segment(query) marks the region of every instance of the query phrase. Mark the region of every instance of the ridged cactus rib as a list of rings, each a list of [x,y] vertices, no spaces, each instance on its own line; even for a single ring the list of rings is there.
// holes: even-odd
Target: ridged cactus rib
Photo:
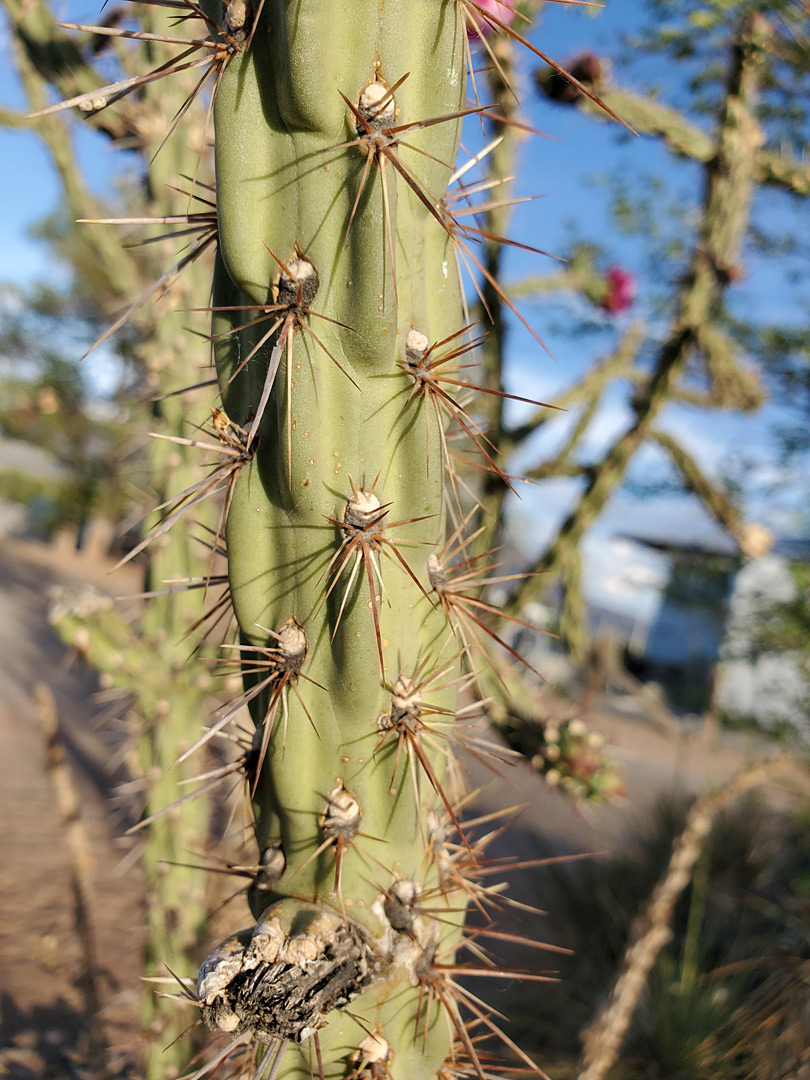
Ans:
[[[289,1041],[278,1076],[372,1076],[429,1080],[449,1057],[455,1024],[437,1010],[432,958],[458,943],[464,894],[442,886],[435,841],[437,821],[458,824],[448,789],[450,725],[454,723],[460,671],[459,648],[441,605],[430,599],[429,556],[445,542],[444,433],[407,368],[412,346],[454,339],[464,327],[453,245],[435,210],[452,175],[464,110],[466,38],[455,0],[324,4],[318,0],[266,0],[248,51],[231,57],[214,100],[219,247],[213,299],[215,355],[225,411],[248,435],[253,454],[241,467],[229,501],[227,535],[231,595],[240,630],[245,692],[255,722],[253,800],[260,849],[274,851],[285,869],[271,886],[249,894],[258,926],[223,943],[202,967],[198,987],[208,1024],[233,1035],[251,1031],[260,1041]],[[294,930],[300,921],[319,924],[318,934]],[[295,953],[302,933],[311,952]],[[313,1039],[322,1064],[312,1065]]]

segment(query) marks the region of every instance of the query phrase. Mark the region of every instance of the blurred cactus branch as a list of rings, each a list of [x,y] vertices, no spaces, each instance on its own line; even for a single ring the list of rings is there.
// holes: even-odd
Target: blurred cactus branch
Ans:
[[[78,652],[114,688],[130,694],[139,725],[137,755],[139,774],[129,778],[138,791],[143,817],[160,811],[176,801],[175,778],[170,774],[183,734],[193,732],[214,690],[214,681],[200,665],[170,665],[162,658],[167,646],[162,634],[145,634],[137,624],[126,618],[110,597],[90,589],[63,591],[54,596],[49,619],[64,642]],[[163,974],[166,963],[175,970],[188,962],[198,944],[205,912],[202,901],[201,874],[186,865],[185,849],[203,850],[208,840],[208,807],[203,793],[150,824],[142,854],[147,886],[147,915],[149,930],[145,957],[147,974]],[[164,1078],[168,1060],[163,1051],[167,1034],[172,1038],[183,1029],[172,1009],[166,1017],[150,990],[143,1003],[142,1022],[151,1033],[145,1049],[146,1075]],[[181,1043],[181,1053],[167,1058],[179,1065],[188,1049]]]
[[[155,662],[154,655],[157,642],[143,636],[135,623],[125,617],[112,598],[88,589],[76,593],[66,589],[54,595],[50,616],[51,623],[58,628],[62,638],[95,668],[108,673],[116,687],[137,696],[137,704],[148,715],[157,715],[166,710],[168,688],[165,682],[165,672]],[[198,708],[206,693],[213,693],[214,681],[202,666],[188,666],[178,674],[179,695],[188,696]]]
[[[624,957],[607,1005],[583,1034],[585,1068],[580,1072],[578,1080],[601,1080],[615,1063],[654,964],[661,951],[672,938],[672,921],[676,902],[691,880],[695,867],[718,815],[727,806],[780,772],[795,773],[796,760],[786,753],[757,764],[736,776],[715,792],[700,797],[691,808],[684,829],[675,841],[668,866],[647,904],[631,928],[630,945]],[[798,780],[806,787],[807,775],[803,769]]]
[[[683,478],[686,488],[698,496],[720,525],[736,539],[741,539],[744,522],[739,510],[730,499],[719,490],[707,477],[693,457],[670,434],[657,430],[652,430],[649,437],[659,444],[668,454]]]
[[[529,437],[558,413],[542,406],[525,423],[511,428],[506,421],[503,374],[507,331],[505,301],[501,292],[505,243],[511,208],[508,202],[521,138],[519,106],[513,89],[517,77],[514,42],[504,33],[495,35],[489,42],[490,62],[487,69],[488,89],[497,118],[490,122],[488,136],[499,141],[487,156],[493,200],[498,202],[484,215],[486,276],[481,285],[481,305],[490,324],[482,350],[483,385],[493,392],[485,397],[486,430],[497,450],[495,458],[500,469],[507,472],[509,459]],[[544,479],[550,476],[588,476],[588,467],[571,460],[607,389],[616,378],[628,377],[643,339],[643,326],[635,322],[626,332],[614,353],[589,371],[554,403],[560,409],[583,405],[567,441],[553,460],[523,471],[527,479]],[[564,291],[579,292],[598,300],[604,283],[588,258],[575,257],[556,272],[507,286],[510,300]],[[587,646],[586,604],[582,588],[582,564],[580,552],[572,546],[560,570],[568,600],[561,630],[575,657],[583,660]],[[509,490],[502,476],[494,470],[486,473],[478,495],[483,532],[478,543],[482,552],[499,546],[505,523],[504,503]],[[512,713],[511,694],[525,695],[525,690],[518,690],[519,675],[513,671],[508,679],[487,680],[494,706],[489,711],[490,720],[499,727],[497,716]],[[527,741],[523,736],[514,743],[514,748],[539,762],[535,735]],[[531,727],[537,731],[536,706],[530,703],[526,716]],[[527,731],[525,717],[519,730]]]
[[[567,410],[582,405],[582,411],[565,443],[553,460],[539,464],[526,473],[532,479],[543,479],[550,476],[571,475],[571,457],[609,386],[616,380],[633,377],[633,366],[644,337],[644,326],[639,322],[635,322],[627,329],[615,350],[600,362],[590,367],[580,380],[558,397],[555,402],[558,408]],[[523,424],[507,431],[506,440],[512,450],[516,449],[547,422],[556,416],[548,410],[538,410],[536,414]]]
[[[580,407],[575,421],[561,448],[552,458],[527,468],[524,474],[528,479],[536,481],[564,477],[592,482],[595,475],[595,466],[575,460],[575,456],[608,389],[618,380],[640,375],[633,366],[644,337],[644,326],[636,321],[627,329],[614,352],[589,369],[578,382],[558,398],[556,404],[563,409]],[[582,559],[577,545],[571,545],[559,563],[558,569],[565,599],[559,630],[576,660],[585,660],[588,650],[587,607],[582,588]],[[507,429],[502,442],[513,452],[555,415],[547,410],[540,410],[519,428]]]
[[[715,143],[711,136],[695,124],[690,123],[678,110],[642,95],[610,85],[601,74],[593,86],[603,102],[625,120],[639,134],[660,139],[675,156],[708,164],[715,154]],[[757,150],[753,164],[753,178],[757,184],[780,188],[799,196],[810,195],[810,165],[789,155],[762,148]],[[609,118],[588,98],[581,94],[574,102],[578,108],[592,118],[604,121]],[[537,85],[545,95],[555,76],[549,70],[541,69],[536,74]]]
[[[491,325],[482,349],[483,385],[494,392],[485,396],[486,428],[494,445],[498,447],[497,460],[502,469],[506,469],[509,455],[553,413],[541,407],[531,422],[511,431],[506,423],[503,375],[506,336],[505,305],[498,283],[502,277],[504,244],[511,208],[508,203],[520,137],[519,110],[513,87],[516,75],[514,42],[507,34],[498,34],[489,42],[493,61],[487,69],[488,87],[498,119],[491,122],[489,134],[499,141],[488,156],[494,198],[498,203],[485,213],[485,261],[487,275],[481,285],[482,303]],[[636,328],[626,335],[616,355],[592,371],[567,395],[560,408],[584,398],[584,407],[569,438],[555,460],[525,473],[528,479],[553,475],[580,475],[581,467],[569,461],[599,404],[603,390],[631,360],[637,349],[640,336]],[[572,547],[561,569],[568,602],[568,616],[562,631],[574,655],[581,660],[585,647],[586,606],[581,587],[582,564],[579,552]],[[479,545],[484,552],[497,547],[504,523],[504,503],[509,488],[497,471],[485,472],[479,498],[483,530]],[[577,265],[549,277],[555,288],[587,288],[588,283]],[[535,291],[520,286],[508,289],[510,298]],[[502,688],[493,688],[498,697]]]
[[[511,208],[507,205],[497,205],[485,213],[486,244],[484,261],[488,276],[481,284],[482,302],[490,325],[482,350],[483,386],[494,392],[486,395],[484,404],[488,436],[499,451],[498,456],[503,462],[508,454],[508,441],[504,412],[505,405],[503,377],[504,355],[507,332],[503,298],[494,283],[501,282],[504,248],[500,238],[506,235]],[[489,135],[499,141],[489,156],[491,180],[498,181],[491,195],[498,203],[509,200],[520,134],[515,124],[520,114],[513,87],[516,76],[514,43],[507,34],[493,36],[490,48],[499,65],[491,63],[487,72],[488,88],[498,119],[491,121]],[[493,548],[503,517],[503,504],[509,488],[497,472],[487,472],[479,496],[484,532],[480,541],[482,551]]]
[[[20,0],[2,0],[13,36],[25,52],[31,65],[45,85],[52,86],[62,98],[67,99],[90,92],[103,86],[104,81],[90,64],[74,39],[62,31],[49,8],[45,4],[24,2]],[[86,122],[116,142],[141,139],[140,123],[144,115],[144,109],[128,98],[116,103],[115,107],[82,114]]]
[[[689,359],[700,350],[701,330],[719,316],[731,269],[738,265],[741,246],[746,234],[762,135],[754,115],[768,38],[767,24],[759,16],[747,19],[732,50],[724,102],[715,139],[715,152],[705,165],[703,210],[692,257],[679,289],[671,328],[659,350],[648,380],[638,386],[633,405],[636,419],[593,468],[585,488],[546,551],[532,568],[542,576],[527,576],[511,596],[505,611],[512,615],[542,592],[549,577],[559,574],[564,565],[570,565],[569,550],[576,547],[620,485],[637,450],[649,438],[653,424],[672,397]]]
[[[167,590],[151,604],[137,633],[117,612],[101,607],[63,613],[53,624],[68,645],[82,645],[85,657],[114,685],[134,694],[134,710],[141,719],[137,752],[143,780],[144,817],[152,815],[176,801],[176,783],[193,775],[189,764],[169,772],[205,713],[208,677],[188,664],[189,642],[180,640],[202,611],[203,589],[193,591]],[[187,848],[205,849],[210,821],[205,793],[152,823],[145,834],[144,857],[149,935],[145,965],[147,975],[163,974],[164,963],[179,971],[190,970],[206,918],[204,876],[179,865]],[[135,150],[140,156],[138,205],[127,208],[149,221],[177,214],[177,184],[201,166],[198,151],[205,110],[200,106],[185,139],[170,140],[153,162],[147,178],[147,165],[166,134],[161,120],[183,104],[189,79],[177,74],[166,89],[149,84],[105,109],[71,110],[111,141]],[[134,312],[130,349],[138,365],[138,383],[154,400],[128,404],[162,434],[186,437],[195,395],[165,396],[178,388],[199,382],[199,361],[182,336],[190,317],[179,310],[190,294],[206,295],[210,268],[190,264],[181,283],[172,282],[174,310],[165,305],[158,313],[145,303]],[[106,85],[94,68],[102,41],[92,38],[81,48],[59,26],[45,3],[3,0],[11,30],[18,75],[32,112],[50,105],[49,88],[65,100]],[[175,240],[151,237],[148,246],[123,245],[116,225],[82,224],[69,233],[69,258],[88,284],[99,309],[110,319],[151,293],[168,257],[176,261]],[[113,217],[88,190],[74,152],[70,118],[65,111],[28,120],[56,166],[69,219]],[[142,1001],[143,1075],[156,1078],[182,1066],[192,1057],[188,1037],[162,1052],[183,1030],[187,1021],[149,988]],[[193,449],[161,440],[149,447],[146,482],[160,504],[198,479]],[[204,574],[206,549],[180,528],[153,551],[147,575],[157,585],[170,579],[195,579]],[[152,41],[126,55],[114,47],[107,52],[127,74],[145,63],[160,64],[166,47]],[[145,16],[152,23],[171,24],[171,11]],[[203,505],[194,515],[206,522],[214,509]],[[18,127],[19,115],[6,117]]]
[[[70,132],[65,118],[58,116],[46,116],[35,122],[37,134],[50,155],[61,182],[65,207],[70,217],[88,216],[98,204],[86,184],[77,161]],[[102,230],[93,235],[92,258],[84,261],[97,266],[99,279],[105,282],[105,295],[111,290],[121,297],[131,296],[139,286],[140,274],[131,255],[122,249],[119,240],[111,230]],[[12,42],[16,68],[31,111],[35,111],[47,105],[47,96],[42,76],[33,61],[24,39],[17,37]],[[32,121],[24,119],[25,126],[32,127]],[[84,237],[86,243],[89,239],[85,230]],[[15,117],[13,126],[19,126]]]
[[[571,545],[563,552],[559,562],[559,578],[563,589],[564,603],[560,616],[559,628],[560,636],[566,643],[573,659],[581,663],[587,660],[589,648],[588,613],[582,585],[582,554],[579,546]]]

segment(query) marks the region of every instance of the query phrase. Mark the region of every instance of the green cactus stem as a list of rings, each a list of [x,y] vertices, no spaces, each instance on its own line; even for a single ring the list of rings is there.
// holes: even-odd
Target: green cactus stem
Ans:
[[[257,840],[282,849],[286,866],[272,892],[253,905],[258,924],[219,946],[202,966],[197,987],[206,1021],[218,1030],[286,1046],[277,1075],[309,1077],[313,1052],[324,1075],[375,1075],[429,1080],[449,1057],[460,1019],[450,1023],[425,1002],[448,994],[434,956],[451,956],[465,905],[464,892],[443,888],[431,836],[441,819],[457,827],[450,761],[460,674],[459,645],[440,605],[432,601],[427,559],[444,544],[444,437],[427,394],[416,393],[411,350],[454,338],[464,326],[453,242],[438,211],[458,150],[466,80],[466,34],[455,2],[355,4],[351,20],[310,0],[263,7],[250,51],[232,58],[219,83],[215,111],[219,256],[213,297],[215,354],[225,408],[256,449],[234,482],[226,525],[231,594],[240,629],[245,691],[259,734],[259,760],[252,787]],[[428,896],[438,918],[419,911],[419,899]]]
[[[40,114],[74,105],[94,115],[130,93],[191,70],[196,81],[168,126],[170,136],[209,83],[213,87],[216,181],[216,239],[211,340],[221,400],[196,438],[175,427],[161,433],[156,452],[165,465],[195,449],[217,453],[214,465],[159,508],[163,516],[135,552],[149,548],[160,569],[174,550],[169,529],[220,490],[226,511],[210,545],[228,552],[228,592],[240,634],[224,667],[241,671],[244,689],[216,712],[208,730],[178,754],[183,764],[222,732],[232,736],[238,753],[213,779],[243,770],[251,800],[258,849],[248,894],[254,925],[237,929],[204,959],[191,997],[207,1025],[232,1040],[196,1076],[259,1057],[254,1076],[413,1080],[485,1073],[477,1047],[479,1031],[493,1033],[535,1073],[540,1070],[499,1028],[489,1011],[457,980],[482,969],[455,960],[466,939],[462,924],[469,899],[485,915],[502,889],[489,884],[483,858],[492,833],[478,837],[460,819],[463,790],[452,747],[510,760],[467,726],[483,703],[458,704],[459,693],[476,685],[493,643],[518,656],[491,625],[499,611],[478,593],[503,580],[471,548],[481,531],[469,524],[477,506],[451,452],[450,435],[458,434],[506,489],[513,485],[499,468],[467,375],[477,346],[461,291],[461,268],[483,275],[488,290],[534,332],[497,282],[499,236],[475,225],[474,213],[495,212],[492,204],[467,209],[454,172],[464,115],[492,111],[465,103],[474,63],[468,33],[518,34],[474,0],[359,0],[350,8],[317,0],[170,1],[207,33],[185,44],[167,29],[159,0],[134,39],[160,55],[161,66],[105,87],[84,79],[71,99]],[[512,123],[507,91],[510,50],[483,44],[497,66],[503,135]],[[177,221],[197,236],[195,255],[214,244],[213,205]],[[157,179],[183,158],[176,139],[160,137]],[[500,408],[506,396],[485,360],[485,389]],[[146,296],[162,293],[187,265],[182,257]],[[186,406],[178,396],[165,409],[178,422]],[[245,705],[255,732],[246,736],[237,719]],[[546,977],[487,968],[486,975]],[[89,28],[101,37],[119,35],[117,28]],[[505,222],[508,198],[492,220]]]

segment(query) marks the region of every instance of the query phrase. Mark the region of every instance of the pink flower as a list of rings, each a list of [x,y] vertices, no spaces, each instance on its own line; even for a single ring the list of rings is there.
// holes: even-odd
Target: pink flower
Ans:
[[[498,25],[489,22],[484,14],[476,8],[481,8],[485,12],[491,13],[495,18],[508,25],[513,21],[516,15],[515,5],[518,0],[475,0],[476,7],[469,6],[468,11],[467,33],[469,41],[476,41],[480,36],[478,31],[479,27],[482,36],[488,37],[491,33],[499,31]]]
[[[632,273],[618,266],[612,266],[607,270],[606,281],[606,291],[600,306],[608,313],[617,314],[629,309],[636,297],[637,285],[635,277]]]

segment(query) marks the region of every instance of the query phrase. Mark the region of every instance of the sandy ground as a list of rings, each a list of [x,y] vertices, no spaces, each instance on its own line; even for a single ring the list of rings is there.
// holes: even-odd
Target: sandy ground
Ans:
[[[47,590],[52,584],[87,582],[121,594],[137,592],[137,571],[128,569],[109,579],[104,561],[57,548],[6,540],[0,543],[0,821],[0,957],[0,1077],[12,1080],[79,1075],[74,1060],[84,1021],[82,999],[76,988],[79,954],[73,926],[73,904],[64,839],[44,762],[42,737],[32,697],[36,684],[46,681],[56,699],[66,748],[82,801],[82,816],[96,858],[93,918],[104,981],[104,1016],[111,1042],[127,1060],[136,1040],[135,1016],[142,935],[142,890],[137,868],[119,869],[127,850],[120,838],[124,828],[122,814],[111,799],[115,783],[116,736],[96,721],[102,707],[95,698],[97,679],[79,662],[72,663],[47,621]],[[628,795],[619,805],[579,811],[560,795],[543,786],[528,767],[511,769],[506,779],[489,785],[480,798],[485,809],[527,803],[528,807],[506,850],[529,858],[541,847],[562,853],[616,849],[633,818],[641,815],[662,792],[712,787],[767,751],[757,740],[704,727],[697,734],[676,739],[659,732],[646,721],[601,710],[588,721],[602,731],[624,765]],[[472,775],[476,785],[492,778]]]
[[[102,707],[94,701],[97,679],[83,664],[71,661],[46,619],[49,586],[90,581],[107,591],[131,592],[137,590],[135,571],[108,579],[106,566],[70,552],[5,540],[0,546],[0,864],[0,1046],[16,1048],[3,1056],[0,1075],[13,1078],[75,1075],[71,1059],[82,1024],[82,999],[75,985],[79,967],[79,950],[73,926],[73,902],[64,836],[44,762],[44,745],[32,694],[38,682],[48,684],[56,700],[64,743],[81,798],[82,818],[96,860],[94,921],[104,986],[105,1014],[113,1041],[126,1050],[133,1037],[132,1021],[138,993],[139,958],[142,946],[141,887],[137,870],[116,871],[127,849],[119,839],[123,823],[111,799],[115,778],[110,766],[117,749],[114,738],[95,724]]]

